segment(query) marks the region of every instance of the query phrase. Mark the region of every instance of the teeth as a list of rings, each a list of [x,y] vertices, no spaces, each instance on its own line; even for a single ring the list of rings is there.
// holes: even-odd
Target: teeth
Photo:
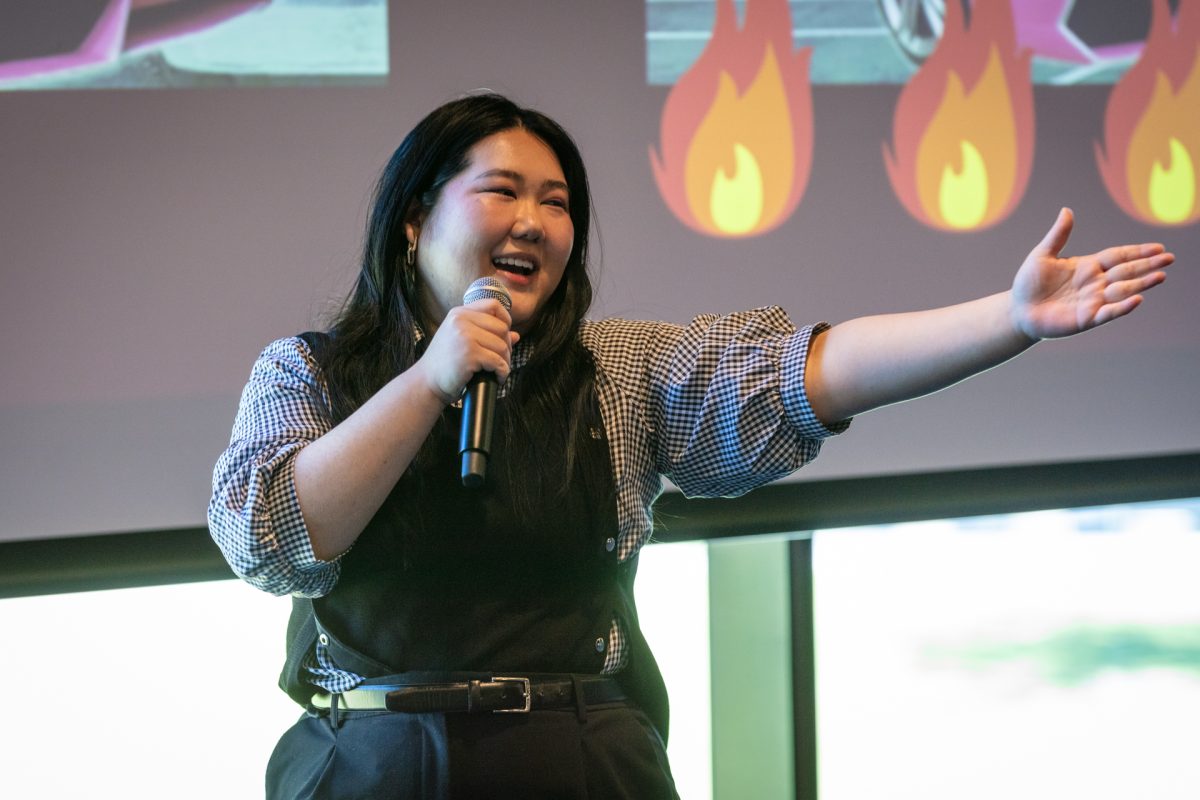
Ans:
[[[518,271],[527,274],[532,272],[534,268],[533,262],[527,260],[511,257],[503,257],[494,259],[493,263],[498,267],[511,267]]]

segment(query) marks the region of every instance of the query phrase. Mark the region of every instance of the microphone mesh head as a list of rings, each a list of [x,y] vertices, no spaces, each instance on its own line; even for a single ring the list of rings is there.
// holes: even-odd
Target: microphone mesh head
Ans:
[[[510,296],[506,288],[498,279],[491,277],[483,277],[472,282],[465,292],[463,298],[463,305],[482,299],[494,299],[500,302],[507,310],[511,311],[512,305]]]

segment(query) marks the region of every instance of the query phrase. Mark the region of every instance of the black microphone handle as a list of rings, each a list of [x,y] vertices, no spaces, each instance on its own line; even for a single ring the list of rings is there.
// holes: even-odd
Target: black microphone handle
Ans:
[[[478,487],[484,483],[491,447],[494,413],[498,383],[496,374],[486,371],[480,371],[473,376],[467,385],[463,400],[459,450],[461,458],[461,476],[464,487]],[[486,276],[473,281],[464,293],[463,305],[482,299],[494,299],[511,312],[512,304],[508,290],[500,280],[493,276]]]
[[[484,483],[490,454],[498,382],[495,374],[487,371],[476,372],[467,385],[463,398],[459,448],[461,459],[461,477],[464,487],[478,487]]]

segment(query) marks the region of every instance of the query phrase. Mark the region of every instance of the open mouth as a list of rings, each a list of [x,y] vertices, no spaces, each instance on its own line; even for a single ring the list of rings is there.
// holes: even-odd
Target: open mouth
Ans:
[[[527,276],[533,273],[535,269],[535,265],[533,261],[525,258],[511,257],[500,257],[493,260],[493,264],[497,270],[523,276]]]

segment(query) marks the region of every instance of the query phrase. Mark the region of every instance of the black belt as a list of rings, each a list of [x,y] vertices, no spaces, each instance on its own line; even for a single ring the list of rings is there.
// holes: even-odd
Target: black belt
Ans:
[[[407,685],[369,685],[333,695],[319,694],[313,697],[313,705],[319,709],[336,709],[338,713],[382,710],[409,713],[450,712],[481,713],[526,713],[532,710],[563,708],[578,705],[577,697],[581,696],[585,706],[624,702],[628,699],[619,683],[612,677],[564,675],[544,678],[494,676],[490,679],[483,679],[444,683],[427,683]]]

